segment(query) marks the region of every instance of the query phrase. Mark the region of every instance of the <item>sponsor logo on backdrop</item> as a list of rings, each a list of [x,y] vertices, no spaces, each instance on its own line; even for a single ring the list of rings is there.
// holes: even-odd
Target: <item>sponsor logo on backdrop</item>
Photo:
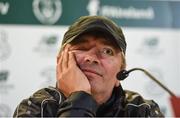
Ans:
[[[161,48],[160,47],[160,43],[161,43],[159,39],[156,37],[148,37],[142,40],[144,41],[141,42],[137,52],[140,54],[145,55],[149,57],[150,56],[158,56],[162,54],[163,52]]]
[[[56,55],[58,50],[58,40],[59,42],[58,38],[59,39],[58,35],[45,35],[47,36],[44,35],[40,40],[38,43],[38,44],[35,49],[35,51],[39,52],[43,55],[49,55],[47,56],[52,55]]]
[[[145,83],[145,87],[144,90],[145,88],[145,93],[148,93],[148,95],[157,97],[162,96],[165,92],[161,87],[152,80],[149,80],[151,79],[146,77],[148,76],[145,77],[145,74],[144,77],[145,78],[150,81],[148,81]],[[163,72],[158,68],[151,68],[147,70],[158,80],[162,83],[165,84],[164,81]]]
[[[0,31],[0,61],[4,61],[5,60],[9,57],[11,53],[11,49],[7,39],[8,39],[7,34],[5,31]]]
[[[33,11],[35,15],[36,18],[43,24],[55,24],[59,19],[62,13],[62,5],[60,0],[34,0],[32,6],[33,4]]]
[[[7,80],[8,82],[9,72],[10,71],[4,70],[0,70],[0,95],[3,94],[8,94],[8,92],[12,90],[14,87],[13,85],[8,83]]]
[[[7,14],[9,10],[10,5],[9,4],[8,2],[0,2],[0,15],[7,15]]]
[[[1,70],[0,73],[0,117],[7,117],[11,115],[11,111],[10,107],[7,107],[9,106],[3,103],[6,101],[2,101],[6,99],[3,99],[5,95],[10,90],[8,90],[11,85],[10,86],[6,84],[9,74],[9,72],[4,70],[5,71]]]
[[[10,117],[11,115],[11,110],[9,106],[5,104],[1,103],[0,104],[0,117]]]
[[[106,16],[111,18],[128,19],[136,19],[141,20],[139,19],[151,20],[155,18],[155,16],[154,9],[150,6],[149,6],[145,8],[137,8],[134,6],[122,7],[115,5],[117,6],[109,5],[101,5],[100,7],[100,1],[98,0],[89,0],[89,2],[87,6],[87,9],[89,13],[89,15],[97,15]]]
[[[56,72],[55,67],[52,67],[50,66],[45,68],[40,72],[42,73],[40,73],[43,78],[42,79],[43,81],[40,87],[43,88],[41,87],[55,86],[56,78]]]
[[[91,16],[95,15],[98,15],[98,11],[100,6],[99,7],[100,1],[98,0],[89,0],[89,2],[87,6],[87,9],[89,13],[89,15],[93,15]]]

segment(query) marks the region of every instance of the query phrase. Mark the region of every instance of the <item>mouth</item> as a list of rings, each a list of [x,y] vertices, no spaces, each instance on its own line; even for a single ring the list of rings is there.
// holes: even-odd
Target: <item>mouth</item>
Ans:
[[[89,69],[82,69],[83,72],[86,72],[95,74],[102,77],[102,74],[99,73],[93,70]]]

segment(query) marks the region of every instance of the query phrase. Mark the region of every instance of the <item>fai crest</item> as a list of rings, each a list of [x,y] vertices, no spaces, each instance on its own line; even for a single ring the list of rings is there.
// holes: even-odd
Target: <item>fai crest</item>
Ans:
[[[11,52],[10,46],[7,40],[7,36],[6,32],[2,31],[0,31],[0,61],[2,61],[6,59],[10,56],[10,52]]]
[[[35,51],[39,52],[43,55],[55,55],[57,53],[57,49],[58,45],[57,47],[58,43],[58,35],[54,34],[55,35],[47,35],[42,37],[39,42],[37,48],[36,46]]]
[[[139,47],[141,48],[138,48],[138,53],[144,55],[148,57],[150,56],[150,57],[154,56],[158,56],[162,54],[163,52],[163,51],[160,46],[161,44],[161,42],[159,38],[157,37],[148,37],[144,39],[143,40],[140,46]]]
[[[59,19],[62,13],[62,8],[61,1],[59,0],[34,0],[33,3],[33,11],[37,19],[43,24],[55,24]]]

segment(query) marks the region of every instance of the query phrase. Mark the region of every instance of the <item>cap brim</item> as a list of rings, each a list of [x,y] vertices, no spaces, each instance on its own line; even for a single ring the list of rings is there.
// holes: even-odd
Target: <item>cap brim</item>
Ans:
[[[97,31],[106,33],[108,37],[111,37],[107,39],[110,41],[113,41],[120,49],[121,51],[122,49],[122,48],[119,41],[121,39],[117,39],[117,37],[115,36],[113,31],[109,28],[103,25],[96,24],[94,25],[92,24],[90,25],[79,34],[78,36],[89,32],[96,32]]]

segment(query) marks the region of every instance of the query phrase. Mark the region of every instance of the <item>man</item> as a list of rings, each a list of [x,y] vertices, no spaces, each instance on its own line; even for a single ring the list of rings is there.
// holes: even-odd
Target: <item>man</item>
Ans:
[[[126,43],[125,38],[122,31],[114,22],[107,18],[98,16],[84,16],[77,20],[68,30],[65,34],[62,43],[61,49],[58,55],[57,60],[57,83],[56,88],[51,87],[42,89],[33,94],[31,97],[22,101],[17,108],[14,114],[14,117],[28,116],[39,117],[43,117],[75,116],[94,117],[98,116],[115,117],[125,116],[126,117],[131,117],[129,116],[138,117],[163,116],[158,106],[155,102],[148,100],[143,99],[139,94],[131,91],[127,91],[123,90],[117,77],[117,73],[118,73],[126,68],[125,54],[126,52]]]

